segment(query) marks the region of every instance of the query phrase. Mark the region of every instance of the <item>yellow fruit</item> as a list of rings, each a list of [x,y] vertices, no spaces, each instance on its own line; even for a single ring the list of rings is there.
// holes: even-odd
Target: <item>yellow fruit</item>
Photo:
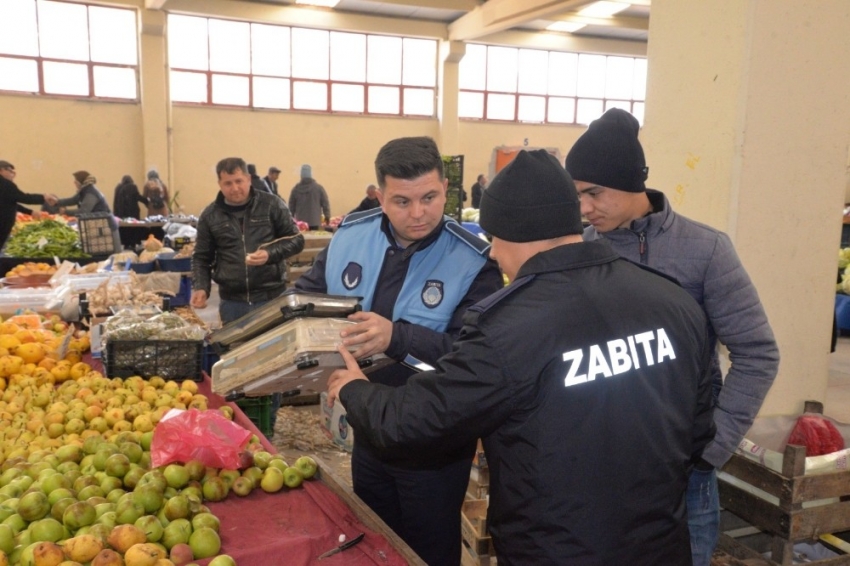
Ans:
[[[14,356],[4,356],[0,358],[0,377],[9,377],[20,372],[23,361],[20,357]]]
[[[65,356],[63,361],[67,361],[71,364],[75,364],[82,361],[82,356],[81,351],[77,349],[72,349],[70,347]]]
[[[0,334],[0,347],[4,348],[10,351],[14,351],[21,345],[21,341],[18,338],[11,334]]]
[[[72,365],[71,372],[70,371],[72,379],[79,379],[87,375],[91,370],[91,366],[84,362],[78,362]]]
[[[67,539],[63,544],[65,552],[70,559],[81,563],[85,563],[91,561],[103,548],[103,542],[97,537],[93,535],[86,534]]]
[[[198,393],[198,384],[194,381],[190,380],[186,380],[181,383],[181,390],[190,392],[193,395]]]
[[[8,321],[6,322],[0,323],[0,335],[6,335],[13,334],[21,329],[17,324]]]

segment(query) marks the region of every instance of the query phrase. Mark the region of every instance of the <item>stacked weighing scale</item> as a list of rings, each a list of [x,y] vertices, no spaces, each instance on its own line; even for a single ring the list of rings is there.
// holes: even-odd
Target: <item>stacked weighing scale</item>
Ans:
[[[291,289],[258,309],[224,326],[209,337],[210,343],[220,356],[220,360],[212,366],[212,391],[231,400],[245,396],[254,397],[280,392],[289,395],[324,392],[331,372],[346,367],[337,349],[341,340],[340,331],[356,323],[346,320],[348,315],[360,310],[359,298],[311,293]],[[380,354],[358,361],[365,373],[395,362]]]

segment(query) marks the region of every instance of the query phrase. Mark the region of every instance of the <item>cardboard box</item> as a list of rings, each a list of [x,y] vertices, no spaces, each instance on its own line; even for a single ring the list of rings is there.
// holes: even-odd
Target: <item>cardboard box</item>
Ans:
[[[320,402],[324,419],[324,427],[332,440],[342,449],[349,452],[353,451],[354,432],[346,419],[346,412],[340,403],[335,403],[333,408],[327,407],[327,392],[320,393]]]

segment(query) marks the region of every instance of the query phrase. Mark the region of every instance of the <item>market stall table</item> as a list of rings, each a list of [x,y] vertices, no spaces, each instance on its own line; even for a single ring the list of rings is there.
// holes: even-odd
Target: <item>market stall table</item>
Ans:
[[[208,507],[221,521],[222,552],[231,555],[238,564],[253,566],[304,565],[317,563],[319,555],[340,545],[339,538],[342,533],[349,540],[365,532],[365,538],[354,547],[322,560],[322,564],[401,566],[409,564],[424,565],[423,561],[347,487],[318,458],[319,469],[315,478],[304,482],[302,489],[286,490],[272,495],[256,488],[247,498],[232,494],[224,501],[208,503]],[[210,409],[227,404],[233,409],[235,421],[256,435],[268,452],[277,451],[237,406],[211,391],[211,379],[205,374],[198,391],[208,397]],[[102,365],[88,356],[95,370]],[[195,561],[200,565],[208,564],[209,559]]]
[[[126,248],[133,249],[140,244],[151,235],[161,241],[164,239],[164,233],[163,226],[167,223],[163,222],[131,222],[119,221],[119,233],[122,245]]]

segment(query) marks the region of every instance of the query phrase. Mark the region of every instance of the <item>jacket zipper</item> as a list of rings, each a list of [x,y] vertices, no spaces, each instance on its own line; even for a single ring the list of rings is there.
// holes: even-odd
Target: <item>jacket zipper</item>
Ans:
[[[647,232],[643,231],[638,234],[639,238],[639,252],[641,264],[646,264],[646,256],[647,250],[646,237],[646,233]]]
[[[246,294],[246,299],[248,304],[251,305],[251,300],[249,278],[249,266],[245,261],[244,266],[245,272]],[[247,213],[247,209],[245,214],[242,218],[242,224],[241,237],[243,245],[243,250],[246,257],[248,253],[245,238],[246,221]]]

